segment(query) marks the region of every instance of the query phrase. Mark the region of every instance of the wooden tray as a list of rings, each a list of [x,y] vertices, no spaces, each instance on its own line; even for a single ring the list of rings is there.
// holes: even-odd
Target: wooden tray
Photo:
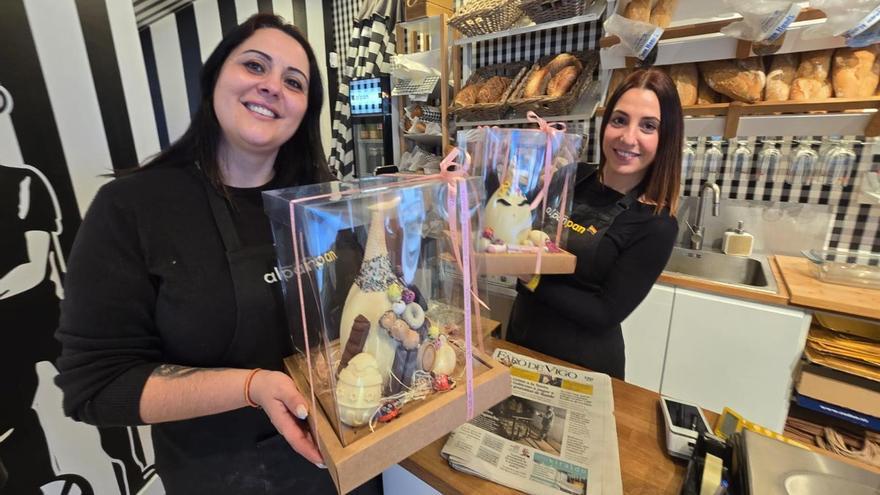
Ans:
[[[372,478],[455,429],[466,421],[466,387],[462,384],[447,392],[433,394],[424,400],[404,406],[399,417],[389,423],[380,424],[373,433],[368,427],[352,428],[345,426],[341,432],[347,440],[345,445],[337,434],[323,404],[317,411],[311,411],[308,421],[312,432],[316,434],[318,447],[339,493],[347,493]],[[476,416],[511,395],[510,369],[495,361],[488,355],[474,349],[474,412]],[[297,355],[285,358],[285,368],[305,397],[310,397],[309,383],[303,372],[305,357]],[[334,407],[332,417],[336,416]]]
[[[537,253],[477,253],[476,258],[479,273],[489,275],[522,275],[534,273],[537,259]],[[577,261],[576,255],[564,251],[559,253],[542,253],[540,273],[545,274],[569,274],[574,273]]]

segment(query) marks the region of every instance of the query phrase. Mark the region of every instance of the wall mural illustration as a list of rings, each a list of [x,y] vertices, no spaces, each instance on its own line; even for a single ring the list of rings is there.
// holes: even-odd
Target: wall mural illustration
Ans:
[[[24,164],[0,163],[0,329],[7,340],[0,348],[0,370],[5,378],[0,382],[0,494],[11,494],[160,494],[165,492],[153,466],[152,444],[147,427],[129,428],[99,428],[74,421],[63,414],[61,390],[53,383],[57,372],[53,363],[61,349],[53,336],[58,323],[59,303],[64,296],[65,254],[60,240],[64,214],[54,187],[38,167]],[[9,91],[0,85],[0,118],[9,118],[14,110],[13,98]],[[71,212],[78,219],[79,212]]]

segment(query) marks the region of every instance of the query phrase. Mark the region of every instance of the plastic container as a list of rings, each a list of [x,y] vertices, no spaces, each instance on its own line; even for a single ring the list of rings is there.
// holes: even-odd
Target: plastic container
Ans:
[[[864,253],[853,253],[836,250],[810,250],[803,252],[804,256],[813,262],[814,276],[824,282],[871,289],[880,289],[880,255]]]

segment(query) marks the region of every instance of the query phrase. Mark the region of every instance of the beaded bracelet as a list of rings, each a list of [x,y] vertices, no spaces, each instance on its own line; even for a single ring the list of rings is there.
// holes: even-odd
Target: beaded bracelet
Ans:
[[[250,397],[250,389],[251,383],[254,377],[258,372],[262,370],[261,368],[256,368],[251,371],[247,377],[245,382],[244,391],[244,397],[246,402],[248,406],[259,409],[262,407],[253,401]]]

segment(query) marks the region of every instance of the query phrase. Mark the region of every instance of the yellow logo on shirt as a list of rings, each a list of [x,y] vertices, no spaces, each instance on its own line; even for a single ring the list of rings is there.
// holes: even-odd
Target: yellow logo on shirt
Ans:
[[[593,235],[596,235],[598,231],[595,226],[591,225],[585,230],[588,232]]]

